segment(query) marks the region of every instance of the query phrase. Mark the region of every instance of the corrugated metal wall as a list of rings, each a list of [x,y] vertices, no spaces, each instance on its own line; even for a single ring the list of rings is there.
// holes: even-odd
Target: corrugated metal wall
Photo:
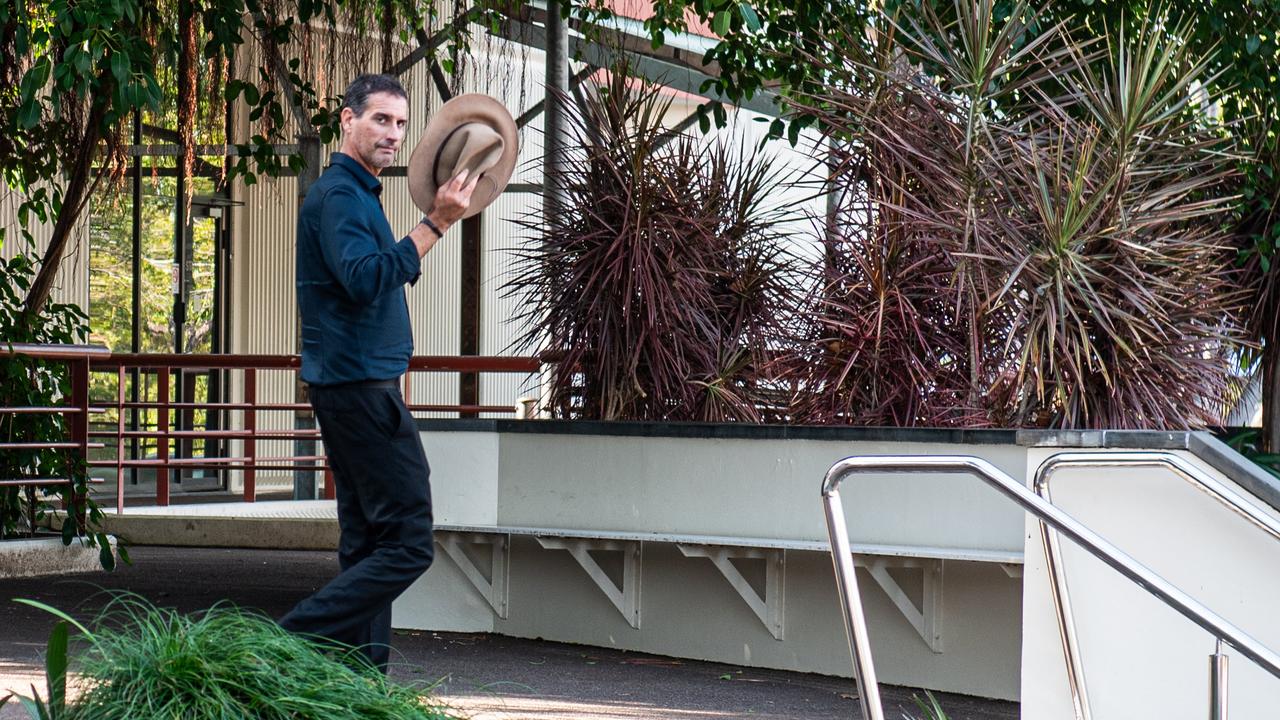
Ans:
[[[297,327],[294,264],[297,204],[294,178],[265,179],[251,187],[237,181],[233,197],[244,204],[233,210],[231,321],[233,327],[231,351],[239,353],[290,354],[296,352]],[[406,290],[417,355],[458,355],[460,346],[461,266],[460,227],[456,227],[423,259],[421,280]],[[507,354],[509,329],[492,330],[500,280],[489,268],[493,251],[515,241],[513,228],[504,220],[524,211],[530,195],[510,194],[501,198],[484,214],[481,354]],[[503,98],[517,115],[526,108],[519,105],[521,87],[500,94],[491,79],[500,76],[507,87],[512,77],[525,77],[525,106],[540,100],[541,55],[527,73],[520,72],[524,51],[498,47],[489,61],[468,63],[463,91],[485,91]],[[431,83],[427,66],[421,63],[401,78],[409,94],[411,121],[397,164],[406,164],[432,112],[440,106],[439,96]],[[422,216],[409,197],[407,177],[384,176],[382,202],[394,232],[408,232]],[[451,404],[458,403],[458,380],[455,374],[416,374],[412,380],[411,403]],[[495,377],[482,380],[481,403],[513,405],[527,381],[513,377]],[[295,394],[292,373],[261,373],[258,382],[258,399],[268,402],[290,402]],[[292,414],[281,412],[259,419],[259,427],[277,429],[293,426]],[[283,455],[292,449],[288,440],[259,443],[258,454]],[[528,147],[529,132],[524,132],[521,165],[540,155],[540,146]],[[338,93],[357,72],[377,70],[372,64],[331,80]],[[260,483],[287,482],[287,477],[260,474]],[[321,152],[324,159],[339,146],[336,141]],[[239,397],[243,387],[237,378],[232,392]],[[247,123],[247,115],[241,116],[240,127]]]
[[[244,353],[296,353],[296,303],[294,293],[294,260],[296,211],[295,179],[284,178],[248,186],[237,182],[234,198],[245,203],[233,211],[233,351]],[[417,355],[458,355],[459,347],[461,291],[460,280],[460,228],[454,227],[423,261],[421,280],[407,291]],[[482,237],[482,354],[508,354],[514,328],[498,320],[508,315],[499,296],[508,249],[518,242],[516,228],[509,220],[528,212],[539,198],[528,193],[507,193],[484,212]],[[497,39],[485,43],[486,59],[467,62],[462,91],[485,91],[502,99],[516,116],[541,99],[542,53],[513,47]],[[401,78],[410,94],[411,122],[398,162],[405,165],[431,114],[441,103],[423,63]],[[396,233],[409,231],[421,215],[410,199],[406,177],[384,177],[383,206]],[[456,374],[418,375],[412,381],[412,402],[455,404],[459,396]],[[517,397],[529,389],[527,377],[484,377],[480,402],[513,406]],[[542,152],[536,132],[527,128],[522,134],[522,145],[515,182],[541,181],[536,159]],[[281,402],[293,396],[292,383],[287,377],[259,383],[259,394]],[[338,148],[336,142],[322,151],[325,157]],[[349,77],[334,78],[334,87],[341,87]]]
[[[74,303],[87,312],[89,305],[89,264],[87,222],[83,219],[75,228],[75,235],[69,243],[57,276],[51,298],[59,303]],[[24,198],[15,192],[0,187],[0,226],[5,229],[4,239],[0,246],[0,257],[9,260],[26,248],[26,241],[22,238],[18,218],[18,209]],[[36,249],[38,257],[43,254],[53,229],[53,222],[42,223],[37,221],[30,226],[36,241]]]

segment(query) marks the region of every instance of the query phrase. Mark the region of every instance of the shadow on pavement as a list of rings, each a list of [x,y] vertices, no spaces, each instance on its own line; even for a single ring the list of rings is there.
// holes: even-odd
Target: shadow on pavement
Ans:
[[[403,682],[433,685],[437,698],[474,720],[663,720],[753,718],[784,720],[847,720],[860,715],[852,680],[668,658],[599,648],[481,634],[400,631],[396,633],[392,675]],[[134,563],[115,572],[48,578],[0,580],[0,696],[11,690],[29,693],[31,683],[43,683],[42,652],[54,619],[37,609],[11,603],[12,598],[33,598],[85,619],[93,616],[109,597],[106,590],[135,592],[155,604],[191,613],[223,600],[278,617],[337,573],[336,554],[328,552],[150,547],[131,548]],[[1016,720],[1017,704],[944,694],[938,697],[952,720]],[[910,688],[883,688],[887,718],[898,720],[913,707]],[[0,720],[26,720],[25,712],[10,704],[0,711]]]

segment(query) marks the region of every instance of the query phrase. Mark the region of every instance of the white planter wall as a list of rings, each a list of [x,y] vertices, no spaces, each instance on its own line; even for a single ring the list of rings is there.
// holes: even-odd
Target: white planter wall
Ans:
[[[432,464],[437,524],[447,527],[472,526],[470,531],[511,529],[503,618],[443,551],[429,573],[396,603],[395,624],[407,628],[501,633],[773,668],[851,676],[851,667],[829,555],[819,482],[834,461],[850,455],[973,455],[988,460],[1015,479],[1029,478],[1046,458],[1065,449],[1193,449],[1208,472],[1275,500],[1278,488],[1207,436],[1189,433],[1067,432],[969,432],[489,421],[424,422],[423,441]],[[1025,718],[1050,720],[1074,718],[1037,526],[1010,502],[975,479],[954,475],[869,475],[847,479],[841,490],[852,544],[895,546],[900,556],[890,573],[917,608],[922,608],[925,565],[942,571],[937,610],[938,641],[931,647],[865,570],[858,572],[880,682],[1020,700]],[[1063,470],[1054,482],[1054,499],[1062,508],[1272,647],[1280,647],[1280,623],[1272,613],[1280,582],[1273,572],[1280,545],[1163,469],[1139,471]],[[1095,718],[1193,718],[1207,716],[1207,657],[1214,645],[1206,634],[1077,549],[1067,548],[1065,561]],[[778,640],[706,557],[686,557],[669,538],[641,543],[638,628],[632,626],[567,551],[545,548],[533,534],[718,536],[723,544],[792,543],[786,554]],[[1270,718],[1280,684],[1237,655],[1231,663],[1231,718]],[[763,561],[744,561],[741,571],[761,589]],[[593,556],[617,584],[621,563],[604,553]],[[470,547],[470,562],[488,569],[489,545]],[[984,561],[928,560],[970,553]],[[864,564],[883,555],[860,555]]]
[[[441,525],[556,528],[583,531],[658,533],[826,543],[827,535],[820,497],[821,480],[832,462],[851,454],[977,453],[1010,473],[1022,473],[1027,450],[1016,445],[802,439],[709,438],[432,430],[421,435],[431,463],[436,522]],[[494,632],[757,666],[849,676],[851,670],[829,555],[824,551],[787,551],[785,562],[784,639],[776,640],[708,559],[683,556],[674,544],[645,542],[641,567],[641,627],[633,629],[566,551],[543,549],[533,537],[512,539],[508,583],[508,618],[499,618],[446,554],[438,552],[436,565],[396,604],[395,624],[403,628]],[[882,681],[1012,699],[1018,694],[1021,582],[997,563],[945,561],[940,618],[944,653],[935,653],[868,575],[860,573],[874,626],[873,635]],[[846,482],[845,501],[853,543],[925,547],[954,552],[991,551],[1017,556],[1023,545],[1023,523],[1019,511],[971,478],[948,476],[868,476]],[[919,602],[923,569],[892,569],[903,588]],[[479,564],[488,563],[488,551],[476,548]]]
[[[1271,648],[1280,648],[1280,617],[1276,612],[1280,578],[1273,570],[1280,562],[1280,544],[1200,490],[1165,470],[1061,470],[1051,482],[1054,503],[1170,582]],[[1209,655],[1216,645],[1212,636],[1071,543],[1062,541],[1062,553],[1081,656],[1085,664],[1085,683],[1094,718],[1208,718]],[[1023,717],[1070,720],[1074,718],[1038,527],[1029,519],[1024,592]],[[1231,720],[1275,719],[1280,682],[1229,648],[1229,704]],[[1188,453],[1180,453],[1203,471],[1237,488],[1229,478]],[[1028,453],[1029,474],[1053,451],[1036,448]],[[1256,498],[1253,506],[1274,517],[1276,511]]]

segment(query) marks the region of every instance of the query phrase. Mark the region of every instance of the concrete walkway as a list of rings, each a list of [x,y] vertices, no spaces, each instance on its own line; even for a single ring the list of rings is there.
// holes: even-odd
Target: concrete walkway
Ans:
[[[435,694],[463,715],[479,720],[656,720],[763,718],[778,720],[844,720],[860,717],[852,680],[673,659],[590,647],[486,635],[410,632],[396,635],[395,679],[435,685]],[[12,690],[29,693],[31,683],[42,684],[42,652],[53,619],[40,611],[8,602],[13,598],[34,598],[88,619],[105,601],[104,589],[128,590],[166,607],[190,613],[224,600],[278,617],[336,573],[336,556],[330,552],[192,548],[134,547],[134,565],[110,574],[100,572],[60,578],[0,580],[0,696]],[[952,720],[1012,720],[1018,717],[1017,704],[944,694],[938,697]],[[886,718],[916,717],[910,689],[885,687]],[[0,720],[22,720],[26,713],[11,704],[0,712]]]

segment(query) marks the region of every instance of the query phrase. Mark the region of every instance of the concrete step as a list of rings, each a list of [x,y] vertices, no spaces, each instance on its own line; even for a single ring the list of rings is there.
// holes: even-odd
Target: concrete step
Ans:
[[[124,515],[117,515],[113,509],[104,513],[103,530],[121,539],[128,545],[152,545],[186,547],[223,547],[292,550],[336,550],[339,536],[335,502],[322,500],[302,501],[283,500],[251,503],[235,502],[126,508]],[[60,529],[63,516],[59,515],[53,520],[54,529]]]

